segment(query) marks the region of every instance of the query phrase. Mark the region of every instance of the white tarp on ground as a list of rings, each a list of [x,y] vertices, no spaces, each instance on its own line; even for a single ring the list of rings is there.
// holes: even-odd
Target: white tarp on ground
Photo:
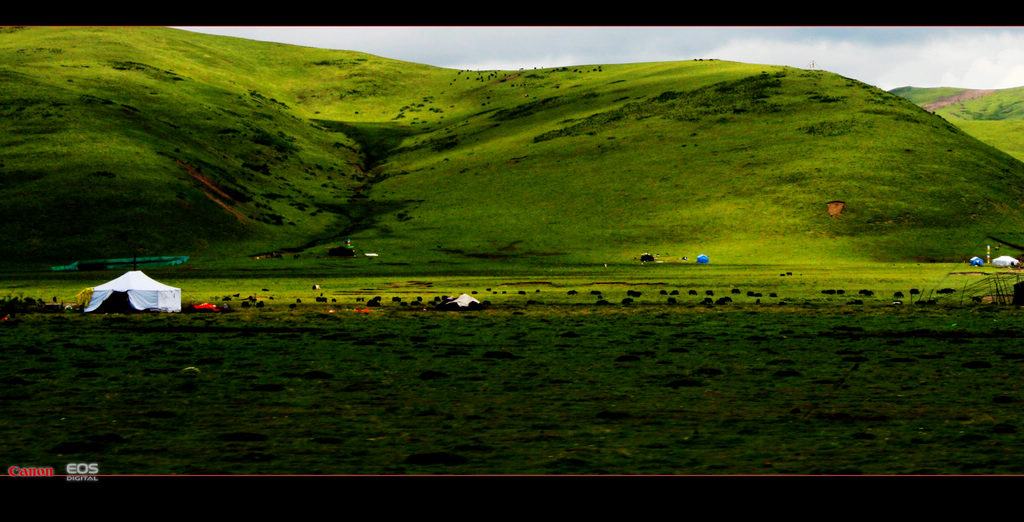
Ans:
[[[1008,256],[1002,256],[992,260],[991,264],[997,266],[1015,266],[1021,264],[1018,260],[1012,257]]]
[[[84,312],[90,312],[96,309],[114,292],[126,292],[131,306],[137,310],[152,310],[168,312],[181,312],[181,292],[179,288],[175,288],[158,282],[150,278],[140,271],[130,271],[117,278],[104,284],[94,287],[89,305],[85,308]]]

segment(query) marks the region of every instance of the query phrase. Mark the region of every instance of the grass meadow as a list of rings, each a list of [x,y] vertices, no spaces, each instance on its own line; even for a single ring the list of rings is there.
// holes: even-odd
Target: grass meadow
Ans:
[[[1020,474],[1024,469],[1020,432],[1024,427],[1020,373],[1024,352],[1017,338],[1023,320],[1018,308],[965,298],[966,289],[1000,270],[931,264],[837,266],[741,266],[662,264],[581,267],[549,274],[524,269],[503,275],[383,274],[367,270],[344,278],[319,271],[243,271],[219,277],[177,269],[152,270],[153,278],[183,288],[183,304],[214,302],[231,308],[217,313],[91,315],[75,311],[10,313],[1,327],[3,434],[8,462],[60,467],[66,462],[95,461],[106,475],[523,475],[757,475]],[[0,294],[69,303],[79,290],[119,273],[6,273]],[[482,311],[441,313],[430,306],[435,297],[464,292],[488,303]],[[264,306],[241,306],[249,295]],[[365,304],[373,296],[382,296],[379,308]],[[907,297],[893,305],[897,290]]]

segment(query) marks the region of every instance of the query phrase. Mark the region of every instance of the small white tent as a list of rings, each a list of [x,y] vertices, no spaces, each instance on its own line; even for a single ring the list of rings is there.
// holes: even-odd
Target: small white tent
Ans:
[[[480,302],[474,298],[464,293],[457,297],[446,297],[436,308],[440,310],[479,310],[482,306]]]
[[[1001,256],[991,261],[991,264],[995,266],[1016,266],[1020,264],[1018,260],[1012,257],[1008,256]]]
[[[131,307],[139,311],[151,310],[169,312],[181,312],[181,289],[165,285],[150,278],[140,271],[130,271],[113,280],[93,288],[91,298],[84,311],[91,312],[97,309],[115,293],[127,294],[127,300]]]

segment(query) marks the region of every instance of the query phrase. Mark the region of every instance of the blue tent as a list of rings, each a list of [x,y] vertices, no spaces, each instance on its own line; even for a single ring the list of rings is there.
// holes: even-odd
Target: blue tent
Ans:
[[[972,257],[970,260],[970,265],[973,266],[981,266],[985,263],[984,262],[981,258],[977,257]]]
[[[709,263],[709,259],[707,255],[702,254],[697,257],[697,263],[704,264],[705,264]]]

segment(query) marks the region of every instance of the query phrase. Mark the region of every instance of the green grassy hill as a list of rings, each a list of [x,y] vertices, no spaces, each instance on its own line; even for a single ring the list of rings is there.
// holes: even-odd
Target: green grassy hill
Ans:
[[[905,98],[949,121],[969,135],[1006,153],[1019,160],[1024,161],[1024,87],[993,90],[981,90],[947,87],[929,88],[902,87],[889,92]],[[997,237],[1014,245],[1024,244],[1024,233],[1012,230],[1003,233]]]
[[[1016,230],[1024,219],[1024,164],[897,95],[826,72],[708,60],[507,71],[455,71],[356,53],[265,43],[158,28],[11,28],[0,32],[0,216],[0,258],[10,262],[66,263],[76,259],[146,255],[193,255],[193,264],[238,264],[258,253],[285,250],[327,263],[327,250],[351,237],[360,252],[379,252],[378,262],[411,266],[482,267],[494,271],[512,265],[551,266],[629,262],[647,250],[669,261],[706,252],[714,262],[745,263],[929,259],[952,260],[973,255],[989,236]],[[828,202],[843,201],[842,213],[830,215]]]
[[[971,135],[1008,153],[1017,159],[1024,160],[1024,142],[1021,138],[1024,130],[1024,87],[995,90],[978,90],[955,88],[924,88],[904,87],[889,91],[911,101],[941,116]]]
[[[1005,89],[980,90],[953,88],[918,88],[906,87],[892,90],[892,93],[906,98],[952,121],[1024,121],[1024,87]]]

